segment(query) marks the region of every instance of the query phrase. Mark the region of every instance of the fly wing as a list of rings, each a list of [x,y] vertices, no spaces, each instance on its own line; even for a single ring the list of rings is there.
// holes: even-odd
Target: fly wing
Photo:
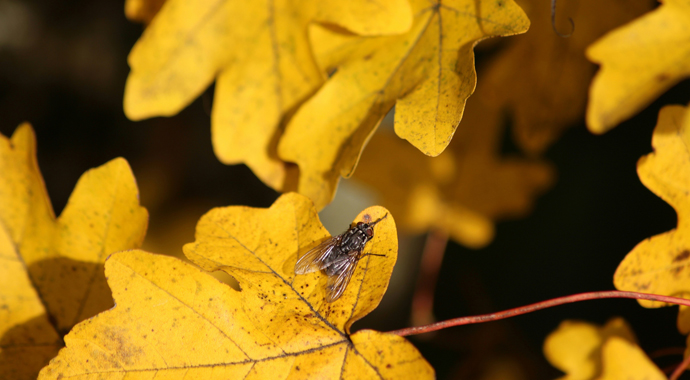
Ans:
[[[326,260],[333,249],[340,241],[340,236],[338,235],[327,239],[315,247],[303,254],[297,261],[295,265],[295,274],[301,275],[324,269],[327,265]]]
[[[357,265],[358,258],[355,256],[346,255],[345,259],[335,262],[328,269],[334,274],[329,276],[326,289],[327,292],[326,297],[326,302],[333,302],[342,296],[343,293],[349,283],[352,276]]]

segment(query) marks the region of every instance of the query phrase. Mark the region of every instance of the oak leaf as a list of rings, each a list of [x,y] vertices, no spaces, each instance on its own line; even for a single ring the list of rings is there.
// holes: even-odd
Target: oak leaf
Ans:
[[[676,229],[651,237],[638,244],[621,262],[614,275],[614,283],[617,289],[683,297],[690,296],[690,278],[687,274],[690,261],[690,199],[687,194],[690,190],[690,115],[687,107],[677,106],[666,106],[660,111],[659,118],[652,137],[654,152],[640,158],[637,166],[638,174],[642,183],[674,208],[678,215],[678,223]],[[655,301],[638,300],[641,305],[647,307],[659,307],[667,304]]]
[[[338,25],[356,33],[374,35],[405,32],[411,24],[412,17],[407,0],[385,0],[374,3],[368,1],[272,0],[268,2],[217,0],[167,0],[133,48],[128,59],[131,71],[126,84],[124,100],[125,113],[132,120],[176,114],[198,96],[215,80],[216,84],[212,120],[212,137],[215,153],[225,164],[246,163],[265,184],[277,189],[283,189],[288,176],[286,164],[277,157],[274,144],[281,134],[279,126],[281,118],[321,86],[325,78],[314,62],[307,36],[308,25],[314,21]]]
[[[397,254],[397,241],[394,223],[390,215],[375,226],[374,237],[366,246],[365,251],[386,255],[362,257],[344,296],[332,303],[325,302],[325,279],[322,273],[295,276],[294,267],[299,251],[328,236],[319,222],[311,202],[303,196],[291,193],[280,197],[271,208],[227,207],[212,210],[198,221],[196,242],[184,246],[185,253],[205,270],[224,270],[239,280],[241,291],[234,290],[199,269],[174,258],[135,251],[115,253],[106,263],[106,274],[116,302],[116,307],[78,325],[65,337],[66,347],[41,373],[41,379],[55,379],[63,377],[89,378],[97,374],[101,378],[150,378],[154,375],[168,379],[201,378],[433,378],[433,370],[412,345],[402,337],[368,330],[349,334],[349,326],[377,305],[387,286]],[[372,207],[362,212],[357,220],[377,218],[387,214],[382,207]]]
[[[479,97],[493,108],[487,112],[499,113],[506,110],[512,117],[513,125],[512,131],[515,141],[522,149],[531,154],[540,154],[569,127],[580,119],[585,109],[589,83],[597,68],[583,56],[586,47],[610,30],[639,16],[653,7],[656,1],[610,1],[586,0],[575,2],[560,2],[557,14],[561,17],[557,25],[564,33],[569,33],[566,16],[572,18],[577,27],[567,39],[553,32],[548,5],[540,0],[527,0],[519,2],[531,21],[530,29],[527,33],[506,40],[498,53],[487,60],[485,65],[478,67],[478,75],[481,79],[481,85],[473,97]],[[478,120],[477,128],[486,128],[487,120]]]
[[[145,234],[148,216],[146,210],[139,206],[136,182],[125,159],[116,159],[98,168],[88,171],[81,177],[60,217],[56,219],[37,164],[35,135],[29,124],[22,124],[10,139],[0,135],[0,250],[0,357],[0,373],[11,374],[11,378],[35,378],[38,371],[57,351],[62,344],[61,337],[75,324],[113,305],[102,271],[105,258],[112,252],[140,246]]]
[[[591,61],[601,64],[601,68],[592,82],[586,119],[588,127],[593,133],[603,133],[637,113],[669,88],[690,75],[690,49],[686,42],[690,35],[690,0],[663,0],[661,6],[636,20],[609,33],[587,49],[587,56]]]
[[[438,156],[449,143],[462,116],[466,100],[474,91],[476,80],[473,48],[480,40],[495,36],[505,36],[525,32],[530,23],[522,10],[511,0],[458,0],[441,3],[436,1],[414,0],[412,6],[415,17],[412,29],[403,35],[386,37],[359,37],[336,30],[315,26],[311,30],[312,43],[319,66],[326,72],[335,71],[323,87],[300,108],[288,124],[278,146],[278,153],[283,160],[297,163],[300,173],[298,186],[299,192],[309,196],[319,209],[332,200],[340,177],[348,177],[352,175],[364,145],[387,112],[395,105],[395,129],[397,134],[411,143],[426,155]]]
[[[621,318],[613,318],[603,326],[598,326],[587,322],[567,320],[562,322],[545,340],[543,349],[545,357],[553,366],[567,374],[559,380],[591,380],[599,377],[602,372],[602,348],[605,343],[614,337],[635,345],[636,339],[628,324]]]

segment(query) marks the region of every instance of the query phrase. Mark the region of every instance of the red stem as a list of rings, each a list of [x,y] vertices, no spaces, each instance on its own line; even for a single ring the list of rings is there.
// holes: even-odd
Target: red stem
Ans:
[[[622,298],[641,299],[681,305],[690,306],[690,300],[681,298],[652,294],[623,291],[598,291],[578,294],[561,297],[495,313],[466,317],[462,317],[422,326],[406,328],[388,332],[389,333],[404,336],[420,334],[431,332],[450,327],[471,324],[493,321],[524,314],[543,309],[564,304],[596,299],[617,298]]]
[[[681,364],[677,367],[673,373],[669,378],[669,380],[677,380],[687,368],[690,364],[690,355],[687,359],[686,357]]]
[[[416,289],[413,295],[411,311],[411,318],[412,324],[430,323],[435,321],[433,314],[434,293],[436,288],[438,275],[443,259],[448,240],[448,234],[440,229],[436,229],[431,231],[428,235],[422,255],[421,262],[421,266],[417,282]]]

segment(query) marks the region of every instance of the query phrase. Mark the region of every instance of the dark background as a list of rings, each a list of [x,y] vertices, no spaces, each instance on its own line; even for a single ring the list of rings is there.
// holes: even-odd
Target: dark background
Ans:
[[[124,19],[124,2],[94,2],[0,1],[0,132],[8,137],[21,122],[30,121],[37,134],[39,164],[55,210],[58,216],[81,173],[121,155],[128,160],[140,185],[142,205],[151,211],[149,236],[157,247],[164,246],[162,235],[176,228],[192,239],[194,221],[210,208],[233,204],[266,207],[279,195],[261,183],[245,166],[224,166],[213,155],[210,136],[210,109],[213,87],[175,117],[132,122],[125,118],[122,109],[123,88],[129,70],[125,58],[144,27]],[[651,151],[651,136],[660,107],[669,104],[688,104],[690,83],[683,81],[640,114],[600,137],[588,133],[582,122],[566,132],[545,154],[558,169],[558,180],[553,189],[538,200],[533,213],[527,218],[498,224],[495,241],[483,250],[469,250],[450,242],[440,271],[434,312],[439,319],[493,312],[574,293],[612,289],[612,276],[619,262],[641,240],[676,227],[675,211],[641,184],[636,173],[636,160]],[[548,364],[540,351],[545,337],[564,319],[579,319],[604,324],[611,316],[623,316],[632,326],[647,353],[686,345],[675,327],[677,308],[643,309],[633,300],[599,300],[562,306],[503,321],[448,329],[429,337],[410,338],[436,370],[439,378],[479,379],[503,365],[517,378],[544,379],[557,377],[560,373]],[[409,326],[411,286],[391,287],[388,292],[404,293],[404,300],[355,324],[355,329],[370,327],[385,331]],[[655,361],[664,368],[680,361],[680,356],[668,356]],[[514,151],[511,141],[506,137],[505,150]],[[413,250],[422,246],[410,239]],[[414,277],[402,281],[414,285]],[[176,225],[170,220],[187,220]]]

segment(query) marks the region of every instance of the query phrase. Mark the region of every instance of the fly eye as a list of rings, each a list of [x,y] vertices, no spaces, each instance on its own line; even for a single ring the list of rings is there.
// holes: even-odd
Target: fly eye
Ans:
[[[365,223],[361,222],[358,222],[357,225],[357,227],[359,227],[363,225]]]
[[[367,236],[371,238],[372,236],[373,238],[373,230],[372,228],[368,228],[365,232]]]

